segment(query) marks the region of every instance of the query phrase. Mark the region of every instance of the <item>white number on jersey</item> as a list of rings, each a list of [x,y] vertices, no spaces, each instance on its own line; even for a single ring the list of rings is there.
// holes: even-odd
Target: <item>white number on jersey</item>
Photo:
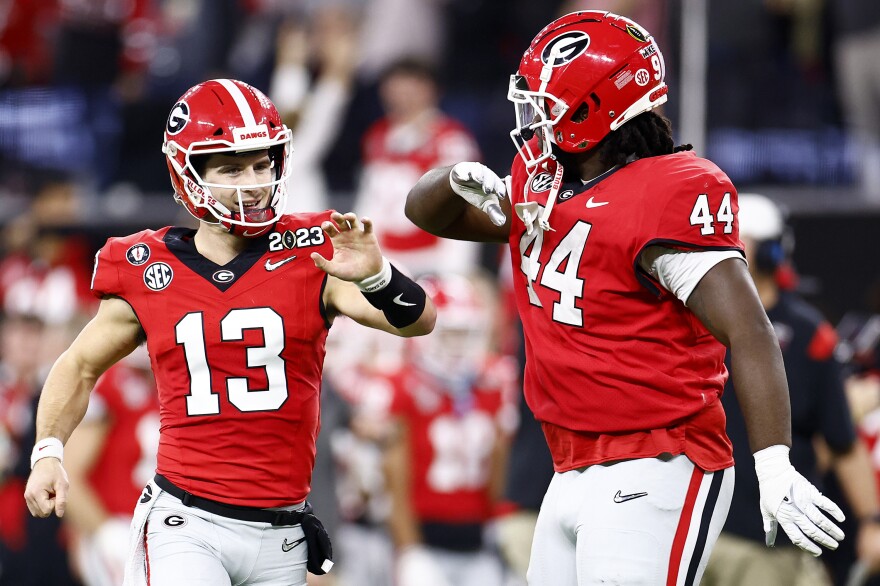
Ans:
[[[735,216],[732,212],[731,201],[730,203],[731,195],[728,191],[724,195],[716,216],[718,221],[725,223],[724,229],[724,234],[728,234],[732,233]]]
[[[711,235],[715,234],[714,222],[716,218],[718,222],[724,223],[723,233],[728,234],[732,233],[735,217],[732,211],[730,192],[726,192],[723,197],[715,217],[711,213],[707,194],[699,194],[696,201],[690,216],[690,224],[694,226],[701,225],[701,235]]]
[[[487,483],[490,467],[487,462],[497,439],[493,421],[486,413],[479,411],[472,411],[460,418],[447,415],[442,415],[432,421],[428,429],[428,433],[433,452],[433,457],[427,473],[427,481],[433,490],[440,493],[447,493],[459,490],[471,490],[483,488]]]
[[[269,250],[275,252],[296,247],[306,247],[317,246],[323,244],[325,240],[323,231],[320,226],[307,227],[299,228],[294,232],[290,230],[283,232],[273,232],[269,234]]]
[[[284,330],[282,318],[268,307],[231,310],[221,321],[221,340],[226,341],[243,341],[243,332],[248,329],[260,329],[263,333],[264,345],[247,347],[247,368],[261,367],[265,369],[269,388],[261,390],[250,390],[247,377],[228,377],[227,382],[227,391],[230,402],[242,412],[277,410],[286,401],[288,394],[284,360],[281,356],[284,349]],[[192,416],[220,414],[219,396],[211,390],[211,374],[207,358],[204,334],[203,313],[188,313],[175,327],[177,344],[183,345],[187,366],[190,376],[190,393],[186,396],[187,414]]]
[[[554,321],[578,327],[583,327],[583,311],[575,305],[576,300],[583,296],[584,280],[578,276],[582,256],[592,225],[586,222],[578,221],[552,252],[546,266],[542,268],[539,260],[544,239],[543,230],[534,230],[532,234],[524,233],[520,241],[521,264],[520,268],[527,278],[527,286],[530,304],[542,307],[540,300],[534,289],[534,282],[559,293],[559,300],[554,302],[552,317]]]

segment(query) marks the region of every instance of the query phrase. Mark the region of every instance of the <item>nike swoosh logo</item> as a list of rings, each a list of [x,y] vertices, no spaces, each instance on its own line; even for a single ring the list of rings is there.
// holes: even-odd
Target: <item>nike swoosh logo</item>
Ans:
[[[304,541],[305,538],[301,538],[293,542],[288,542],[286,538],[285,538],[281,546],[282,551],[287,552],[291,551],[295,547]]]
[[[295,255],[274,263],[271,260],[267,259],[265,265],[265,269],[268,271],[273,271],[285,264],[297,258],[297,256]]]
[[[593,197],[590,197],[588,201],[586,203],[586,207],[588,208],[592,208],[604,206],[609,204],[611,202],[595,202]]]
[[[613,498],[615,503],[621,503],[646,496],[649,494],[647,492],[631,493],[633,494],[622,495],[619,489]]]
[[[393,299],[393,303],[403,306],[412,306],[417,305],[414,303],[409,303],[402,300],[402,293],[401,293]]]

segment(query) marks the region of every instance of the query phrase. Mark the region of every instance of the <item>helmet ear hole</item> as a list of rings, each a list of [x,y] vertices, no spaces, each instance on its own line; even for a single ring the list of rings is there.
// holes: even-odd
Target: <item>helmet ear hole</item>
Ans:
[[[575,110],[571,117],[571,122],[578,124],[586,121],[589,115],[589,106],[585,101]]]
[[[274,166],[276,174],[276,179],[279,179],[283,175],[285,160],[285,145],[277,145],[269,148],[269,156]]]
[[[224,132],[224,129],[221,127],[219,127],[214,131],[213,136],[222,136]]]

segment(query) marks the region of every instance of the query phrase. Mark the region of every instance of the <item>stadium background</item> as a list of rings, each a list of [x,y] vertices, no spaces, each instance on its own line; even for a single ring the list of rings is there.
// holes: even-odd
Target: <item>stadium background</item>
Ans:
[[[507,79],[535,31],[562,9],[613,7],[642,20],[658,38],[666,58],[671,101],[663,112],[674,122],[678,141],[694,143],[698,152],[719,163],[741,190],[765,193],[787,205],[796,237],[795,262],[831,318],[838,319],[847,311],[869,309],[868,291],[875,285],[878,264],[868,255],[880,221],[880,184],[870,173],[860,182],[860,166],[867,157],[847,129],[835,54],[838,42],[855,27],[877,29],[877,6],[869,0],[746,0],[736,3],[695,0],[544,2],[489,0],[335,0],[329,3],[303,0],[52,0],[6,0],[0,9],[0,222],[6,223],[24,210],[46,181],[71,180],[81,200],[69,225],[88,234],[91,246],[98,247],[106,236],[177,221],[160,147],[163,123],[172,102],[189,86],[211,76],[233,76],[267,90],[275,63],[275,39],[283,23],[307,22],[318,6],[338,5],[361,22],[356,80],[341,130],[323,164],[333,205],[344,210],[356,191],[362,133],[382,113],[375,91],[377,74],[397,57],[418,56],[436,63],[444,88],[441,107],[471,128],[490,167],[502,171],[515,153],[507,135],[514,117],[506,96]]]

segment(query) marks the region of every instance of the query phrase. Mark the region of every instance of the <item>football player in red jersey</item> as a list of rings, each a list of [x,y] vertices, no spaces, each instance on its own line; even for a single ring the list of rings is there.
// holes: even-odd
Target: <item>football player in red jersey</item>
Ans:
[[[663,57],[652,37],[635,22],[611,13],[588,11],[561,16],[538,33],[511,79],[508,98],[515,103],[517,126],[511,134],[519,151],[506,182],[478,163],[467,162],[428,172],[408,195],[407,215],[425,230],[445,237],[510,243],[517,300],[526,338],[525,397],[544,429],[556,470],[539,514],[528,575],[530,584],[561,586],[597,583],[697,584],[728,512],[733,482],[733,460],[720,399],[727,373],[723,360],[727,346],[760,482],[760,512],[770,546],[780,524],[794,543],[818,556],[822,547],[835,548],[844,535],[820,509],[840,521],[843,513],[789,464],[790,411],[781,351],[748,273],[738,236],[736,188],[715,164],[673,144],[669,122],[652,111],[666,100]]]
[[[501,561],[485,544],[482,536],[500,498],[510,435],[517,415],[512,400],[517,377],[513,360],[491,354],[493,308],[491,287],[479,280],[446,273],[419,280],[437,306],[437,323],[433,335],[411,340],[406,367],[386,379],[393,397],[389,408],[396,424],[386,447],[386,480],[391,499],[390,530],[397,552],[396,574],[398,586],[496,586],[503,583]]]
[[[72,552],[80,577],[86,586],[117,586],[122,583],[128,549],[127,538],[132,512],[132,505],[155,472],[159,427],[159,409],[155,383],[146,348],[140,345],[135,351],[110,369],[99,379],[91,395],[86,415],[65,446],[66,458],[65,465],[72,487],[65,518],[75,537]]]
[[[466,273],[478,266],[479,246],[473,243],[440,239],[413,226],[405,217],[403,203],[410,187],[426,170],[459,161],[479,158],[479,149],[473,136],[462,124],[441,111],[439,107],[440,93],[435,71],[429,64],[413,58],[405,58],[393,64],[383,73],[379,85],[379,92],[385,115],[368,128],[363,139],[363,169],[354,208],[359,213],[383,219],[381,229],[376,232],[384,253],[411,271],[420,274],[449,271]]]
[[[168,119],[163,144],[177,200],[200,221],[197,230],[169,227],[109,240],[97,255],[91,288],[102,300],[97,314],[55,364],[44,386],[37,415],[37,437],[25,499],[33,516],[64,515],[69,484],[62,464],[63,445],[83,416],[96,378],[145,339],[158,386],[161,425],[156,476],[147,485],[135,509],[125,585],[230,584],[305,585],[307,570],[320,575],[332,566],[329,540],[307,503],[319,424],[319,395],[326,334],[335,316],[343,314],[362,324],[405,337],[431,332],[436,311],[422,289],[383,259],[368,219],[336,212],[284,215],[290,136],[271,101],[253,87],[235,80],[215,79],[192,87],[174,106]]]

